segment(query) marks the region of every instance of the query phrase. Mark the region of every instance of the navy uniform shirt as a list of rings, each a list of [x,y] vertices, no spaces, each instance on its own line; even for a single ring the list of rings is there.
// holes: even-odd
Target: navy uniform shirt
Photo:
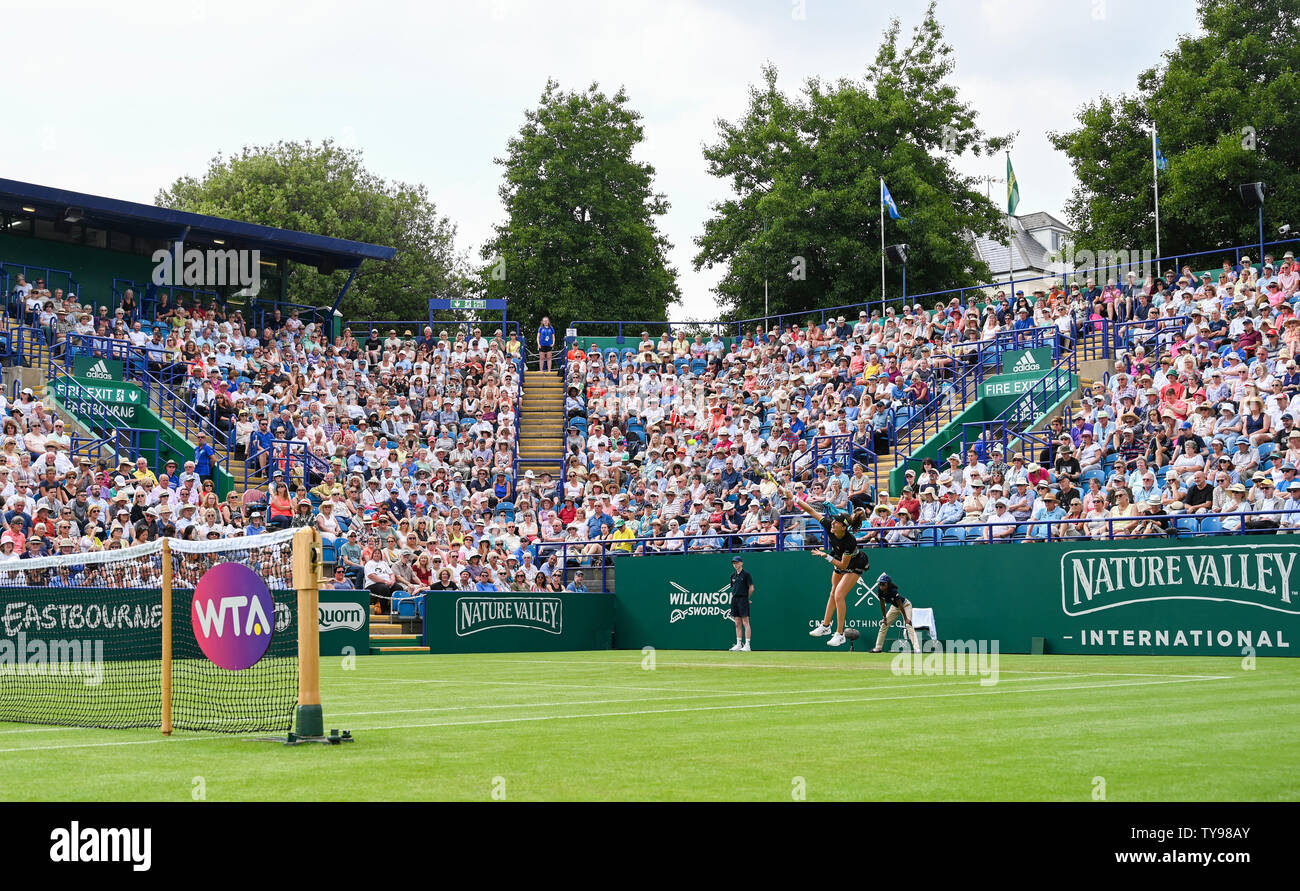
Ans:
[[[752,576],[743,569],[737,572],[733,572],[730,581],[732,597],[749,597],[753,583]]]

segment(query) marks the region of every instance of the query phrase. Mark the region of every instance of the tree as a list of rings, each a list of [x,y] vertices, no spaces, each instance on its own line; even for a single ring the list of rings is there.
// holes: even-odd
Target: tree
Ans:
[[[594,83],[581,93],[561,90],[556,82],[548,80],[537,108],[526,112],[524,126],[508,142],[506,157],[495,159],[505,170],[499,193],[508,217],[482,249],[484,286],[489,297],[508,299],[510,315],[533,327],[546,314],[556,325],[580,319],[663,320],[680,295],[674,270],[665,259],[671,246],[655,222],[669,209],[664,195],[652,191],[653,167],[632,158],[643,137],[640,114],[631,108],[623,88],[608,98]]]
[[[977,127],[976,114],[948,81],[954,62],[932,4],[906,47],[900,47],[898,19],[893,20],[874,59],[861,82],[842,78],[831,85],[811,78],[794,98],[777,89],[778,72],[771,64],[762,69],[763,84],[751,88],[749,108],[739,122],[717,121],[719,139],[703,151],[711,174],[728,181],[734,196],[716,204],[697,243],[696,269],[724,264],[727,270],[717,288],[721,304],[735,317],[763,315],[765,280],[772,315],[880,299],[880,178],[884,179],[904,219],[885,219],[887,243],[909,243],[908,291],[916,293],[987,282],[992,273],[976,256],[968,234],[995,235],[1003,225],[999,210],[978,187],[975,179],[956,172],[951,160],[961,154],[991,155],[1009,144],[1010,137],[988,137]],[[901,295],[901,271],[890,269],[889,297]]]
[[[159,206],[396,248],[397,255],[392,261],[367,261],[346,296],[343,311],[346,318],[415,320],[428,318],[427,299],[432,296],[462,297],[472,290],[465,259],[455,248],[456,227],[445,217],[439,217],[423,186],[383,180],[363,167],[361,152],[340,147],[327,140],[318,146],[311,143],[280,142],[273,146],[247,147],[236,157],[215,156],[203,178],[182,177],[155,197]],[[342,269],[325,276],[309,265],[289,263],[289,301],[314,306],[332,306],[349,273]]]
[[[1161,253],[1172,256],[1258,240],[1257,211],[1242,204],[1235,189],[1238,184],[1262,180],[1269,186],[1264,219],[1273,225],[1293,221],[1287,215],[1300,199],[1300,147],[1294,137],[1300,130],[1300,42],[1295,27],[1295,0],[1201,0],[1198,15],[1205,34],[1180,38],[1176,47],[1164,54],[1163,63],[1139,74],[1136,93],[1097,98],[1078,111],[1076,130],[1049,134],[1055,147],[1068,155],[1079,181],[1066,212],[1080,248],[1098,251],[1154,249],[1155,225],[1150,126],[1154,120],[1168,168],[1160,174]]]

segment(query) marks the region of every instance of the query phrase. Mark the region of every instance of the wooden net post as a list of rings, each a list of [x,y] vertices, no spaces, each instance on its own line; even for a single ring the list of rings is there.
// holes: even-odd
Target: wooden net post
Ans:
[[[170,735],[172,731],[172,688],[173,606],[172,601],[173,573],[170,547],[168,540],[164,537],[161,550],[162,570],[162,592],[161,695],[161,729],[163,734]]]
[[[319,577],[321,562],[321,547],[319,531],[311,527],[303,527],[293,537],[294,585],[297,593],[298,609],[298,629],[299,693],[295,724],[296,735],[302,737],[324,737],[324,727],[320,693],[320,653],[318,623]]]

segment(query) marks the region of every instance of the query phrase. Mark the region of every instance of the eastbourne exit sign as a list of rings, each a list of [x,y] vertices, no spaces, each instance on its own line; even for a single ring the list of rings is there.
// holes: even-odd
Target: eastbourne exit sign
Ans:
[[[506,307],[506,301],[502,299],[437,298],[436,298],[431,298],[429,302],[430,310],[485,310],[504,311]]]

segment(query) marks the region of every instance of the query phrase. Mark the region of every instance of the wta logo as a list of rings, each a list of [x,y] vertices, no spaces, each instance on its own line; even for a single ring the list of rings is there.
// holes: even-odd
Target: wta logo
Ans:
[[[270,618],[276,612],[267,585],[253,570],[243,564],[228,562],[219,564],[205,573],[196,587],[192,605],[192,625],[195,638],[208,659],[223,669],[236,671],[248,668],[257,663],[268,650],[275,628]]]

